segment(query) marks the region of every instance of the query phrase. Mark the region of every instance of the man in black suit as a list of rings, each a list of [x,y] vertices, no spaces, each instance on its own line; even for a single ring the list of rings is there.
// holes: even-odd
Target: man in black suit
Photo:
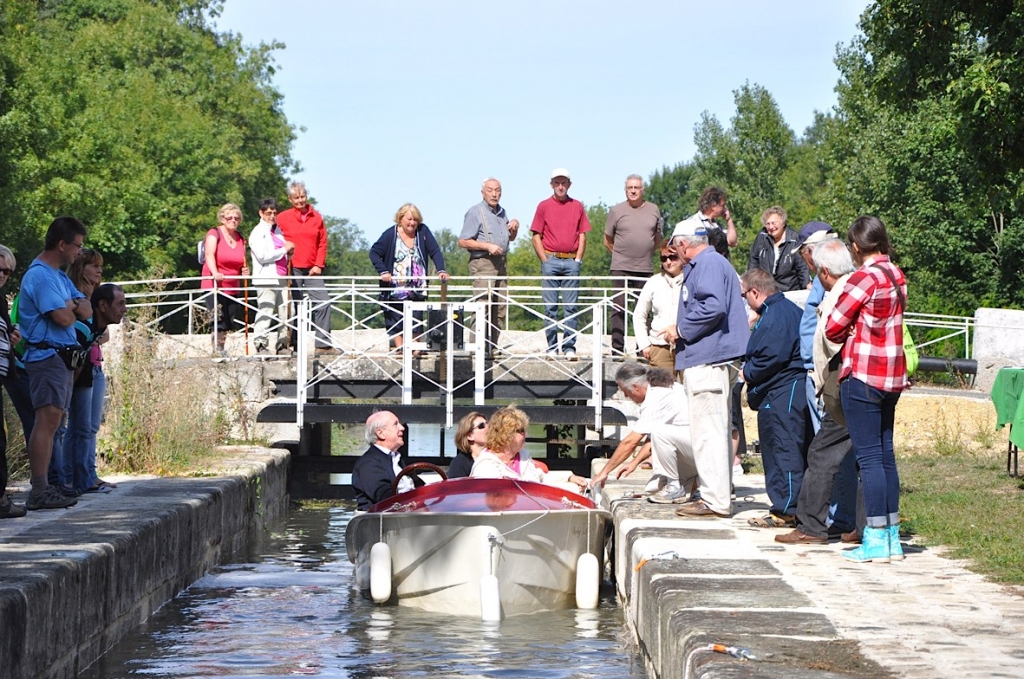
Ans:
[[[389,411],[379,411],[371,414],[366,423],[365,437],[370,446],[355,464],[352,476],[352,483],[357,503],[357,509],[365,511],[372,505],[393,496],[392,485],[403,466],[398,451],[404,444],[404,428],[395,414]],[[398,491],[403,492],[413,489],[414,485],[411,477],[405,477],[400,481]]]

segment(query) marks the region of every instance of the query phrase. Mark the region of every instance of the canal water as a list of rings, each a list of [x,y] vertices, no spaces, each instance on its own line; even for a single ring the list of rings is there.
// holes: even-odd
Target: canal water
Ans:
[[[509,618],[498,623],[485,623],[473,616],[461,617],[428,613],[409,608],[379,607],[351,588],[352,568],[345,553],[344,532],[353,511],[343,508],[294,509],[249,560],[216,569],[155,613],[150,620],[115,646],[79,676],[88,679],[219,677],[340,677],[356,679],[406,679],[425,677],[564,679],[645,679],[644,667],[633,647],[610,588],[603,592],[600,608],[592,611],[569,610]]]

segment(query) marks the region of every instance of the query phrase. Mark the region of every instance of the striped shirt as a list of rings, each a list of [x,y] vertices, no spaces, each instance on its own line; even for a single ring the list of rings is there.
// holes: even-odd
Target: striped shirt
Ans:
[[[877,389],[887,392],[900,392],[908,386],[906,363],[903,351],[903,312],[895,289],[885,274],[876,265],[882,266],[889,270],[906,296],[906,280],[901,270],[884,255],[876,255],[868,260],[849,277],[837,302],[826,322],[825,335],[832,342],[843,343],[840,381],[851,376]]]

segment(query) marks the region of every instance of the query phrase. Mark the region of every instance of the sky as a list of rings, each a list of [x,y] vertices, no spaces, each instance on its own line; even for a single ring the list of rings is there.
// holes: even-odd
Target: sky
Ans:
[[[650,0],[640,3],[605,0],[498,0],[491,2],[455,0],[302,0],[225,0],[223,13],[211,20],[218,30],[240,34],[246,45],[280,41],[287,46],[275,52],[274,84],[284,97],[283,112],[298,131],[292,154],[303,170],[291,179],[303,180],[320,212],[354,222],[372,244],[405,202],[416,203],[432,230],[460,231],[465,212],[481,200],[480,185],[490,175],[503,182],[502,206],[527,227],[539,202],[551,195],[550,174],[558,166],[570,170],[571,195],[588,205],[621,203],[626,175],[636,173],[644,177],[692,158],[694,128],[706,111],[726,126],[735,112],[734,91],[746,83],[762,85],[773,95],[787,123],[800,136],[818,112],[834,107],[838,72],[833,62],[838,44],[849,44],[858,33],[857,21],[868,4],[865,0],[722,0],[712,3],[683,0]]]

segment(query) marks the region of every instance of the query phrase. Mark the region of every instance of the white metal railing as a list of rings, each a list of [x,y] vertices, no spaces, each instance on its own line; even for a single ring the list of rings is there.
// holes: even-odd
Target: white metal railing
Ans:
[[[972,358],[972,353],[974,326],[974,318],[932,314],[924,314],[907,312],[904,319],[914,335],[917,348],[921,351],[924,347],[933,346],[949,340],[954,340],[962,336],[964,343],[964,358],[968,359]],[[940,336],[922,341],[923,333],[913,333],[914,328],[929,329],[941,329],[949,331]]]
[[[378,366],[377,375],[393,381],[401,390],[403,403],[412,403],[414,380],[428,381],[443,394],[447,427],[452,426],[455,393],[470,385],[475,404],[483,405],[486,389],[516,371],[523,363],[546,358],[547,346],[543,339],[546,319],[542,297],[542,277],[517,278],[508,282],[508,288],[473,289],[471,278],[453,279],[445,287],[444,294],[433,281],[428,302],[405,302],[402,336],[408,338],[398,355],[391,352],[384,327],[378,277],[323,277],[331,310],[331,345],[340,355],[325,355],[311,366],[307,361],[296,361],[297,421],[301,426],[310,389],[327,380],[334,379],[340,361],[353,358],[367,359]],[[203,331],[217,331],[217,316],[205,307],[214,290],[198,290],[201,278],[120,281],[126,293],[131,321],[197,353],[194,338]],[[612,349],[604,331],[615,292],[608,281],[580,278],[576,313],[579,354],[593,362],[591,370],[579,371],[575,363],[552,361],[546,364],[560,378],[588,387],[595,410],[594,428],[602,427],[603,366]],[[313,304],[306,296],[293,310],[271,316],[271,332],[295,332],[299,357],[312,354]],[[425,336],[436,330],[445,334],[447,351],[441,356],[446,363],[437,380],[434,371],[421,370],[414,357],[431,346]],[[237,298],[244,310],[246,355],[250,347],[249,328],[258,317],[257,295],[263,287],[243,281]],[[490,347],[485,312],[492,303],[508,305],[501,347]],[[456,354],[470,355],[474,366],[472,379],[459,381],[453,366]],[[417,327],[414,312],[428,313],[443,310],[442,320],[432,327],[429,320]],[[454,349],[455,326],[461,322],[466,339],[461,350]],[[485,369],[487,355],[495,349],[502,350],[490,362],[490,370]],[[562,318],[556,323],[562,335],[568,331]],[[630,308],[637,293],[631,290]],[[508,332],[528,328],[530,333]]]
[[[507,288],[494,287],[483,293],[473,288],[473,278],[452,278],[442,295],[437,282],[432,280],[428,302],[406,302],[402,335],[409,338],[398,355],[391,353],[383,324],[383,307],[378,277],[321,277],[326,287],[332,327],[331,345],[342,354],[311,365],[297,360],[297,414],[300,425],[309,389],[334,377],[339,359],[357,357],[372,361],[379,367],[378,374],[392,380],[401,390],[403,403],[411,403],[414,379],[429,381],[444,394],[447,416],[445,425],[451,427],[454,394],[472,383],[473,401],[481,405],[487,388],[513,372],[525,362],[545,358],[544,326],[546,321],[542,296],[542,276],[509,278]],[[118,282],[125,290],[132,321],[172,341],[187,345],[195,352],[194,335],[216,329],[217,318],[204,307],[213,290],[199,290],[201,277]],[[594,362],[587,378],[581,376],[572,363],[556,361],[547,364],[568,381],[589,387],[595,410],[595,427],[600,429],[603,367],[611,354],[610,339],[604,334],[617,290],[611,287],[611,279],[579,278],[577,309],[579,353]],[[963,336],[965,357],[971,358],[974,318],[912,313],[906,314],[907,324],[912,328],[948,330],[940,336],[917,342],[920,349]],[[312,304],[306,296],[300,305],[285,304],[285,313],[271,316],[271,332],[297,333],[298,356],[311,354]],[[447,339],[442,381],[419,369],[414,354],[429,348],[429,343],[416,337],[438,329]],[[502,351],[485,371],[485,357],[490,350],[484,310],[492,303],[507,304]],[[459,382],[455,378],[453,341],[457,312],[466,333],[473,333],[460,352],[473,357],[473,379]],[[245,354],[249,351],[248,329],[258,315],[257,294],[264,288],[243,280],[239,300],[243,306],[246,331]],[[416,325],[412,311],[426,314],[431,310],[444,310],[443,320],[436,327]],[[631,327],[631,314],[638,292],[629,290],[626,328]],[[464,323],[467,314],[474,315],[471,324]],[[507,332],[528,329],[530,333]],[[558,327],[564,333],[563,318]]]

